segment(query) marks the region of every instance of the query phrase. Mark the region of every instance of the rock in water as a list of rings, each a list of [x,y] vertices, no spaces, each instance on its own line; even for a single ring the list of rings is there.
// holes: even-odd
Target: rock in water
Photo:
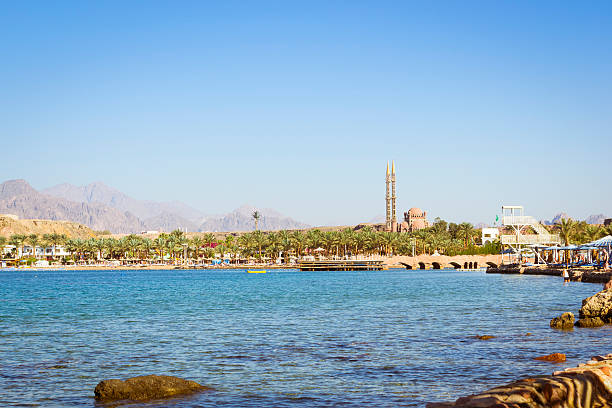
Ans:
[[[600,327],[604,325],[605,324],[603,320],[602,319],[598,317],[593,317],[595,318],[583,318],[578,320],[575,325],[578,327],[585,328],[589,328]]]
[[[125,400],[142,400],[157,399],[184,394],[188,394],[209,389],[209,388],[192,381],[170,376],[147,375],[130,378],[124,381],[116,379],[105,380],[100,382],[96,387],[94,391],[95,399],[102,401]]]
[[[552,319],[550,323],[550,327],[558,329],[573,329],[575,319],[573,313],[569,312],[565,312],[560,316]]]
[[[583,300],[579,315],[580,318],[590,318],[599,317],[606,323],[612,323],[612,289],[608,289],[597,293],[590,297]]]
[[[495,338],[495,336],[491,335],[477,335],[476,338],[480,340],[489,340]]]
[[[536,360],[553,362],[557,363],[558,362],[562,362],[566,361],[566,355],[561,353],[554,353],[544,356],[542,356],[534,358]]]

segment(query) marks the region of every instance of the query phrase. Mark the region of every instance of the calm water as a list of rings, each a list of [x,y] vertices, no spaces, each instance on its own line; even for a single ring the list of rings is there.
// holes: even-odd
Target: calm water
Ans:
[[[85,272],[61,271],[1,271],[0,279],[0,406],[94,407],[93,389],[100,380],[148,374],[166,374],[191,379],[214,388],[212,392],[157,403],[133,404],[129,407],[272,406],[422,406],[429,401],[449,400],[524,376],[544,374],[582,362],[592,355],[610,353],[612,327],[561,332],[548,328],[549,318],[566,311],[578,312],[582,299],[602,289],[601,285],[573,283],[564,287],[558,277],[487,275],[481,272],[421,271],[394,270],[379,272],[303,272],[281,271],[254,275],[239,271],[171,271]],[[533,357],[554,352],[566,352],[569,362],[559,365],[532,361]],[[490,334],[498,337],[487,342],[474,339],[475,335]]]

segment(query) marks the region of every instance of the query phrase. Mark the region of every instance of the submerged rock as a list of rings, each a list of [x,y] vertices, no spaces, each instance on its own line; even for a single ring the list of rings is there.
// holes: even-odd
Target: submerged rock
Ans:
[[[142,400],[157,399],[184,394],[188,394],[209,389],[209,388],[192,381],[170,376],[147,375],[130,378],[124,381],[116,379],[105,380],[100,382],[96,387],[94,391],[95,399],[102,401],[125,400]]]
[[[495,338],[495,336],[491,335],[477,335],[476,338],[480,340],[489,340]]]
[[[578,320],[575,325],[578,327],[585,328],[589,328],[600,327],[604,325],[605,324],[603,320],[599,317],[596,317],[592,318],[583,318]]]
[[[534,358],[536,360],[553,362],[557,363],[558,362],[562,362],[566,361],[566,355],[561,353],[554,353],[552,354],[551,354]]]
[[[590,297],[583,300],[579,315],[580,318],[590,318],[599,317],[606,323],[612,323],[612,289],[608,289],[597,293]]]
[[[570,312],[565,312],[561,316],[553,318],[550,322],[550,327],[558,329],[572,329],[574,325],[575,319],[574,315]]]

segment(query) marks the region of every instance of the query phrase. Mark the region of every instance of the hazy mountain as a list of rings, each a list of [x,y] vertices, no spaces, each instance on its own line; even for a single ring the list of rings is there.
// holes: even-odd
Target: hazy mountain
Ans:
[[[252,215],[255,207],[243,206],[228,214],[208,217],[204,217],[202,212],[179,202],[169,202],[159,203],[134,199],[117,190],[99,182],[79,187],[68,184],[63,184],[44,190],[46,194],[36,191],[24,180],[12,180],[0,184],[0,213],[14,214],[24,219],[40,219],[73,221],[87,226],[95,230],[108,230],[114,233],[138,233],[144,230],[159,230],[167,232],[177,229],[189,231],[237,231],[255,229]],[[294,229],[309,227],[308,225],[298,222],[271,209],[260,209],[259,229],[265,230]],[[135,215],[133,211],[137,212],[140,216]]]
[[[542,220],[541,223],[544,225],[554,225],[560,223],[561,218],[562,219],[571,219],[568,214],[567,214],[563,212],[555,215],[550,221],[546,220]]]
[[[200,211],[178,201],[166,202],[158,202],[135,199],[114,188],[108,186],[101,182],[95,182],[84,186],[76,186],[66,183],[62,184],[43,190],[42,192],[52,196],[77,202],[98,203],[106,205],[124,212],[127,211],[144,220],[149,219],[153,219],[160,216],[169,222],[172,215],[177,217],[177,223],[181,220],[188,220],[192,222],[200,221],[204,214]],[[154,223],[160,221],[151,221]]]
[[[163,212],[162,213],[153,217],[145,219],[144,222],[148,230],[154,230],[168,232],[178,229],[189,232],[198,231],[198,225],[191,221],[181,217],[173,213]]]
[[[141,232],[144,228],[144,224],[135,216],[128,212],[123,212],[99,203],[76,202],[43,194],[35,190],[24,180],[12,180],[0,184],[0,213],[14,214],[21,218],[30,219],[64,220],[73,221],[87,226],[95,230],[108,230],[119,233]]]
[[[590,216],[586,218],[586,223],[591,224],[603,224],[606,218],[609,218],[602,214],[599,214],[595,215],[590,215]]]
[[[384,214],[380,214],[367,221],[367,223],[374,224],[386,223],[386,218]]]
[[[284,216],[272,209],[257,209],[248,205],[244,205],[239,208],[226,215],[208,218],[199,227],[199,231],[247,231],[254,230],[255,226],[252,216],[253,212],[257,210],[261,216],[258,222],[258,229],[263,230],[300,229],[309,227],[308,225]]]

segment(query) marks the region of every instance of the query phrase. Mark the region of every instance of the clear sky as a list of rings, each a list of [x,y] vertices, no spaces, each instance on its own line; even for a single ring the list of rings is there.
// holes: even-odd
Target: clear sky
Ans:
[[[523,204],[529,214],[546,219],[563,210],[580,219],[599,212],[612,216],[612,1],[537,1],[308,1],[301,2],[229,1],[144,1],[4,2],[0,16],[0,127],[1,145],[0,174],[2,179],[24,178],[40,189],[64,182],[80,185],[100,180],[140,200],[180,200],[209,213],[225,213],[244,203],[271,208],[312,225],[358,223],[384,213],[385,168],[387,160],[395,160],[397,168],[398,215],[415,206],[450,221],[491,222],[502,204]]]

